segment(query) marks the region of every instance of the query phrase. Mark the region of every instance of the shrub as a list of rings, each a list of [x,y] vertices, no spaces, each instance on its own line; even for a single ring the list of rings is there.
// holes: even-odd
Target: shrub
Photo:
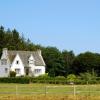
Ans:
[[[15,77],[16,76],[16,72],[12,71],[10,71],[10,77]]]
[[[76,76],[73,74],[69,74],[67,77],[67,81],[70,83],[74,83],[76,80]]]

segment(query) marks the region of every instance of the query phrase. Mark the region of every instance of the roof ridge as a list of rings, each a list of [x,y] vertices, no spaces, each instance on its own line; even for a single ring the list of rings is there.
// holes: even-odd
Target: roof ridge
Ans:
[[[8,54],[10,58],[12,58],[13,61],[13,57],[12,56],[17,54],[18,53],[21,58],[21,59],[26,66],[27,64],[28,59],[30,55],[31,54],[32,54],[35,60],[35,64],[36,66],[41,65],[41,66],[45,65],[44,62],[43,58],[42,57],[41,52],[39,50],[35,51],[27,51],[13,50],[8,50]]]

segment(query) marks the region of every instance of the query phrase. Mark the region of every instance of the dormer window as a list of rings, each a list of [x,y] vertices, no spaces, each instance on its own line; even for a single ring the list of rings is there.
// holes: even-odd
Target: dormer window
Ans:
[[[2,59],[1,61],[1,65],[6,65],[7,64],[7,60],[6,59]]]
[[[34,60],[35,62],[33,55],[30,55],[29,59],[28,60],[29,65],[30,64],[34,64]]]
[[[28,63],[29,65],[29,60]]]
[[[29,62],[30,64],[34,64],[33,60],[30,60]]]

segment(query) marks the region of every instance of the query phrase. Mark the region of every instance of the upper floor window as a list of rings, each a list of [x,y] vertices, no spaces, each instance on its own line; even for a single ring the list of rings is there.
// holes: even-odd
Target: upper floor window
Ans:
[[[30,55],[29,59],[28,60],[29,65],[30,64],[34,64],[34,60],[35,62],[33,55]]]
[[[19,64],[19,61],[17,59],[16,64]]]
[[[34,60],[28,60],[28,64],[34,64]]]
[[[35,62],[32,60],[30,60],[29,63],[32,64]]]
[[[1,61],[1,65],[6,65],[7,64],[7,60],[6,59],[2,59]]]

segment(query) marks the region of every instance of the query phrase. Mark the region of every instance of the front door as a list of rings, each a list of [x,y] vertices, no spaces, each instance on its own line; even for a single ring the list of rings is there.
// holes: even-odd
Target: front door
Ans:
[[[29,68],[25,68],[25,71],[26,75],[29,75]]]

